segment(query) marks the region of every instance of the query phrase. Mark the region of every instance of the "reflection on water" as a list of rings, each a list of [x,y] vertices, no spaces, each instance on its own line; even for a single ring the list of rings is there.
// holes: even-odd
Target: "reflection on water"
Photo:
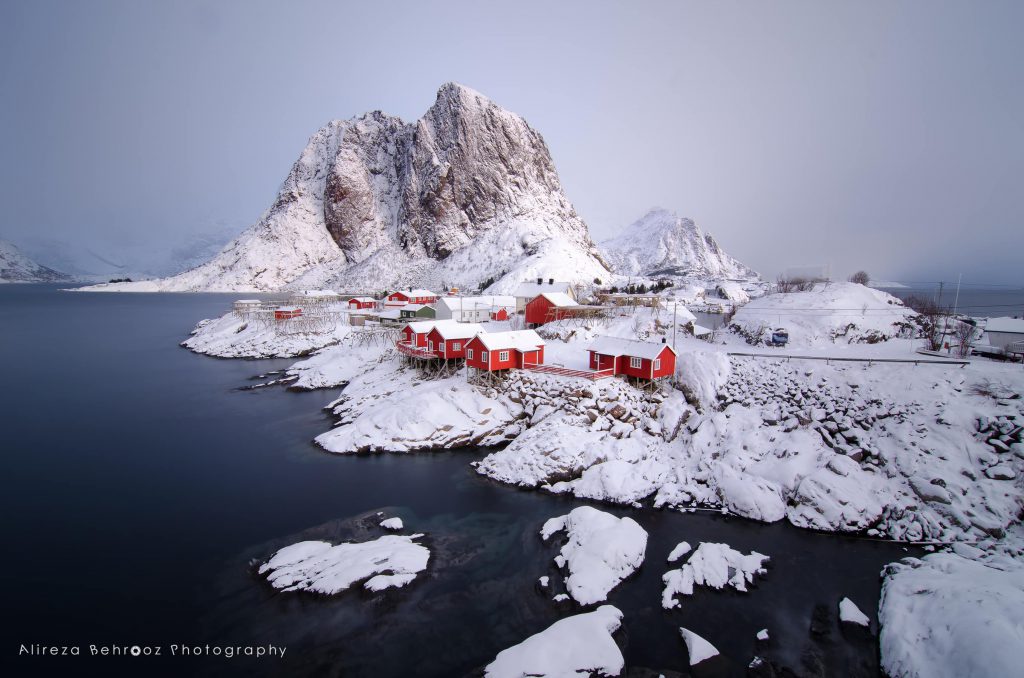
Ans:
[[[67,660],[20,660],[13,675],[102,670],[109,675],[174,674],[279,675],[283,672],[353,676],[459,676],[486,665],[498,652],[578,608],[555,604],[535,585],[538,577],[552,574],[555,549],[537,536],[543,521],[582,502],[505,487],[477,476],[468,465],[481,451],[347,457],[327,455],[308,442],[332,424],[321,409],[337,392],[291,393],[277,388],[237,391],[251,376],[288,365],[288,361],[224,361],[194,355],[176,346],[196,320],[218,314],[232,298],[224,295],[136,295],[59,293],[51,286],[0,287],[5,322],[0,349],[9,359],[0,400],[6,437],[0,500],[13,550],[4,562],[8,617],[17,620],[25,643],[268,644],[288,646],[284,660],[95,658],[87,665]],[[690,627],[724,653],[723,672],[742,675],[755,651],[755,633],[766,626],[773,637],[766,653],[793,666],[816,662],[842,675],[877,675],[875,642],[843,636],[836,621],[836,604],[847,595],[873,617],[882,565],[907,554],[897,546],[804,532],[784,524],[764,525],[713,515],[602,507],[618,515],[631,515],[650,533],[647,560],[639,572],[612,592],[609,601],[625,612],[623,639],[629,666],[681,671],[687,668],[678,626]],[[275,592],[255,574],[251,563],[298,539],[366,539],[381,534],[371,517],[379,509],[402,517],[409,531],[424,532],[433,554],[428,570],[409,587],[376,595],[354,589],[334,597]],[[670,613],[660,608],[661,577],[669,550],[680,541],[717,541],[770,555],[769,572],[748,594],[700,590]],[[831,614],[829,637],[812,643],[808,631],[816,604]]]

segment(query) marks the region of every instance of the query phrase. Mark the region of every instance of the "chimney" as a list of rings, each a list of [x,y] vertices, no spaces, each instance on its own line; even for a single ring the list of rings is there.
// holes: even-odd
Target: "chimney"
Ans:
[[[667,342],[667,337],[662,337],[661,343],[664,344],[668,343]]]
[[[538,285],[542,285],[543,283],[543,279],[539,277],[537,279],[537,283]]]
[[[549,285],[553,285],[554,281],[554,278],[549,278]]]

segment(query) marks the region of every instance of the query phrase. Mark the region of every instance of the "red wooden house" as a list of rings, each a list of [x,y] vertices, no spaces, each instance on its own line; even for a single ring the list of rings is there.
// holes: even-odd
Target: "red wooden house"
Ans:
[[[500,308],[490,313],[490,319],[494,321],[503,321],[508,320],[509,316],[509,311],[505,308]]]
[[[434,353],[436,357],[447,360],[465,358],[467,342],[479,333],[485,333],[484,327],[476,323],[464,323],[451,320],[442,320],[433,322],[433,327],[427,335],[427,348]]]
[[[392,293],[387,296],[387,301],[389,305],[398,304],[432,304],[438,300],[439,296],[431,291],[422,289],[411,289],[407,290],[400,290]]]
[[[545,343],[534,330],[521,330],[479,334],[472,338],[466,346],[466,365],[474,369],[489,372],[493,372],[522,367],[526,364],[543,364]]]
[[[376,300],[369,297],[355,297],[348,300],[348,308],[351,310],[370,310],[376,308]]]
[[[427,348],[427,336],[434,327],[435,321],[418,321],[409,323],[402,328],[400,342],[416,348]]]
[[[647,380],[653,380],[672,375],[676,366],[676,352],[672,347],[664,343],[655,343],[612,337],[597,337],[588,348],[590,355],[590,369],[595,370],[613,370],[613,374]]]
[[[571,297],[567,293],[556,292],[546,292],[537,296],[527,303],[525,307],[525,320],[527,324],[535,326],[573,316],[575,312],[582,307]]]
[[[279,307],[275,309],[274,314],[275,320],[285,320],[298,317],[302,315],[302,311],[301,308],[295,307]]]

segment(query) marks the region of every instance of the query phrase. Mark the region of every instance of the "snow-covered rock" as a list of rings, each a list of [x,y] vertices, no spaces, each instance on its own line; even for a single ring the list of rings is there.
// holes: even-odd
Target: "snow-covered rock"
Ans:
[[[686,645],[689,658],[689,665],[694,666],[719,655],[719,651],[710,643],[702,637],[691,631],[680,626],[680,632]]]
[[[445,282],[469,289],[488,278],[496,278],[492,291],[506,292],[523,280],[539,276],[585,282],[609,273],[583,222],[565,196],[544,139],[523,120],[467,87],[451,83],[441,86],[435,102],[421,119],[411,124],[377,111],[344,121],[331,121],[312,137],[283,184],[274,203],[261,219],[211,260],[182,274],[149,283],[106,286],[102,289],[161,291],[265,291],[325,287],[353,290],[380,289],[411,285],[438,288]]]
[[[839,618],[841,622],[867,627],[870,627],[870,619],[861,611],[859,607],[848,598],[844,597],[839,603]]]
[[[762,575],[766,573],[763,565],[770,557],[755,552],[745,555],[725,544],[708,542],[702,542],[682,566],[663,575],[664,589],[662,599],[662,607],[669,610],[680,605],[676,595],[692,595],[695,584],[719,589],[729,586],[741,592],[747,592],[747,584],[752,583],[756,575]]]
[[[731,278],[756,279],[758,274],[724,252],[712,236],[703,232],[691,219],[683,218],[668,210],[656,208],[625,228],[615,237],[599,243],[616,273],[623,276],[680,277],[716,279]]]
[[[25,283],[40,282],[63,282],[71,280],[70,276],[42,265],[34,261],[9,242],[0,239],[0,283],[21,282]]]
[[[955,553],[934,553],[921,559],[909,558],[886,567],[879,610],[881,660],[884,671],[894,678],[935,678],[971,676],[1019,676],[1024,670],[1024,562],[1007,554],[985,555],[979,560],[972,560]]]
[[[811,291],[771,294],[752,300],[737,311],[731,322],[752,342],[761,342],[770,339],[773,330],[781,326],[788,331],[790,346],[810,347],[839,343],[845,344],[874,343],[887,340],[900,334],[915,314],[897,298],[885,292],[854,283],[833,282],[816,284]]]
[[[380,522],[380,527],[390,530],[399,531],[404,528],[404,524],[401,518],[397,517],[391,517]]]
[[[200,321],[186,340],[181,345],[197,353],[224,358],[271,358],[304,356],[342,341],[351,333],[352,327],[341,323],[310,331],[294,331],[286,325],[292,321],[279,322],[270,318],[260,322],[244,318],[233,311],[218,318]]]
[[[289,591],[302,590],[329,595],[339,593],[362,581],[366,590],[377,591],[392,587],[401,587],[413,581],[419,572],[426,568],[430,553],[428,548],[414,541],[423,535],[408,536],[387,535],[372,541],[355,543],[347,542],[335,545],[322,541],[304,541],[283,548],[258,569],[274,588]]]
[[[621,626],[622,612],[610,605],[602,605],[592,612],[579,614],[561,619],[542,631],[528,638],[521,643],[500,652],[484,671],[486,678],[511,678],[538,677],[561,678],[589,676],[619,676],[624,667],[624,658],[612,635]]]
[[[620,518],[588,506],[573,509],[569,514],[550,519],[542,526],[541,535],[545,541],[556,533],[565,530],[568,540],[559,552],[559,565],[568,568],[566,587],[571,597],[583,606],[605,600],[609,592],[643,563],[647,542],[647,532],[630,517]]]

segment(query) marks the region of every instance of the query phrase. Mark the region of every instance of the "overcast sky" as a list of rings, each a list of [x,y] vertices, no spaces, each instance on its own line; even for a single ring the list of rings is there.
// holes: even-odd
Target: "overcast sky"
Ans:
[[[975,282],[1024,283],[1024,2],[859,2],[502,2],[59,2],[4,0],[0,6],[0,237],[164,243],[172,236],[248,226],[266,209],[307,139],[325,122],[378,109],[415,121],[430,106],[440,83],[452,80],[466,84],[522,116],[545,136],[569,196],[598,240],[611,235],[656,204],[693,218],[738,258],[769,276],[792,266],[830,265],[836,277],[863,267],[877,277],[901,280],[955,280],[958,273]]]

